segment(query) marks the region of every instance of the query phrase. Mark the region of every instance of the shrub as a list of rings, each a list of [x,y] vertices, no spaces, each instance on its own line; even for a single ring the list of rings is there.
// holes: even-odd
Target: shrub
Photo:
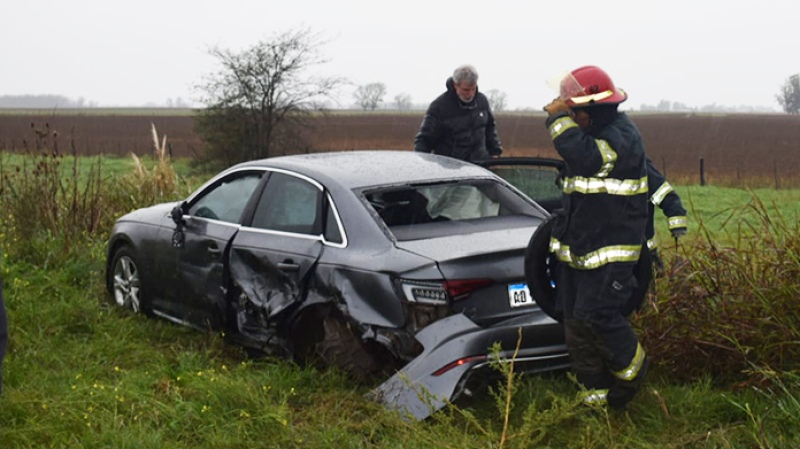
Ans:
[[[731,211],[718,237],[701,224],[701,237],[682,248],[686,253],[669,261],[666,275],[657,279],[650,304],[635,320],[646,346],[655,362],[665,368],[677,379],[694,380],[710,375],[720,381],[737,382],[759,382],[762,376],[752,367],[767,367],[786,372],[798,369],[800,353],[800,235],[797,222],[791,223],[765,206],[754,194],[749,203]],[[744,214],[756,220],[739,220]]]

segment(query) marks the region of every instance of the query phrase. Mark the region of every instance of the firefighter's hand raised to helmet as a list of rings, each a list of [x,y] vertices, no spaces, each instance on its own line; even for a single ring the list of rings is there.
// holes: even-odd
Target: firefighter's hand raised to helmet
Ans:
[[[561,98],[557,98],[543,108],[549,115],[553,115],[559,113],[566,112],[570,112],[570,108]]]

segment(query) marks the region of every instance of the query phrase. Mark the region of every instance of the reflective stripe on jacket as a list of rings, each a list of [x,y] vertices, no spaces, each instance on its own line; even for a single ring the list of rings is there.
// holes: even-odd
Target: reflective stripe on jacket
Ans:
[[[665,178],[657,169],[650,159],[646,159],[647,166],[648,186],[650,193],[649,215],[646,234],[648,243],[648,247],[652,249],[656,246],[654,218],[655,207],[659,207],[667,218],[669,229],[673,229],[683,227],[687,227],[687,212],[683,206],[680,198],[673,188]]]

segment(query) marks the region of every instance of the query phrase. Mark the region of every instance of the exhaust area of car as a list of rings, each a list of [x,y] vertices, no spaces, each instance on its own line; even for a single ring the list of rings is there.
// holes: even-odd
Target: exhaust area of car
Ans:
[[[560,325],[541,312],[522,315],[490,327],[481,327],[460,312],[432,323],[417,333],[415,338],[424,348],[422,352],[386,381],[371,391],[368,396],[390,409],[399,411],[405,418],[423,420],[458,397],[465,388],[466,380],[477,369],[488,368],[492,358],[490,351],[493,343],[498,342],[504,349],[504,354],[511,354],[521,334],[528,349],[520,351],[515,361],[525,366],[527,372],[549,371],[567,368],[569,363],[566,347],[560,339]],[[530,341],[537,341],[542,343],[534,348]]]

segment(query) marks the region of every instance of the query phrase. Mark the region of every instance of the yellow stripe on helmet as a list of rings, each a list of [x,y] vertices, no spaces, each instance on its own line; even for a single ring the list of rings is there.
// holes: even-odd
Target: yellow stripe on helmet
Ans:
[[[615,94],[613,90],[607,90],[599,93],[582,96],[571,97],[570,99],[576,104],[581,104],[593,102],[597,102],[610,97]]]

